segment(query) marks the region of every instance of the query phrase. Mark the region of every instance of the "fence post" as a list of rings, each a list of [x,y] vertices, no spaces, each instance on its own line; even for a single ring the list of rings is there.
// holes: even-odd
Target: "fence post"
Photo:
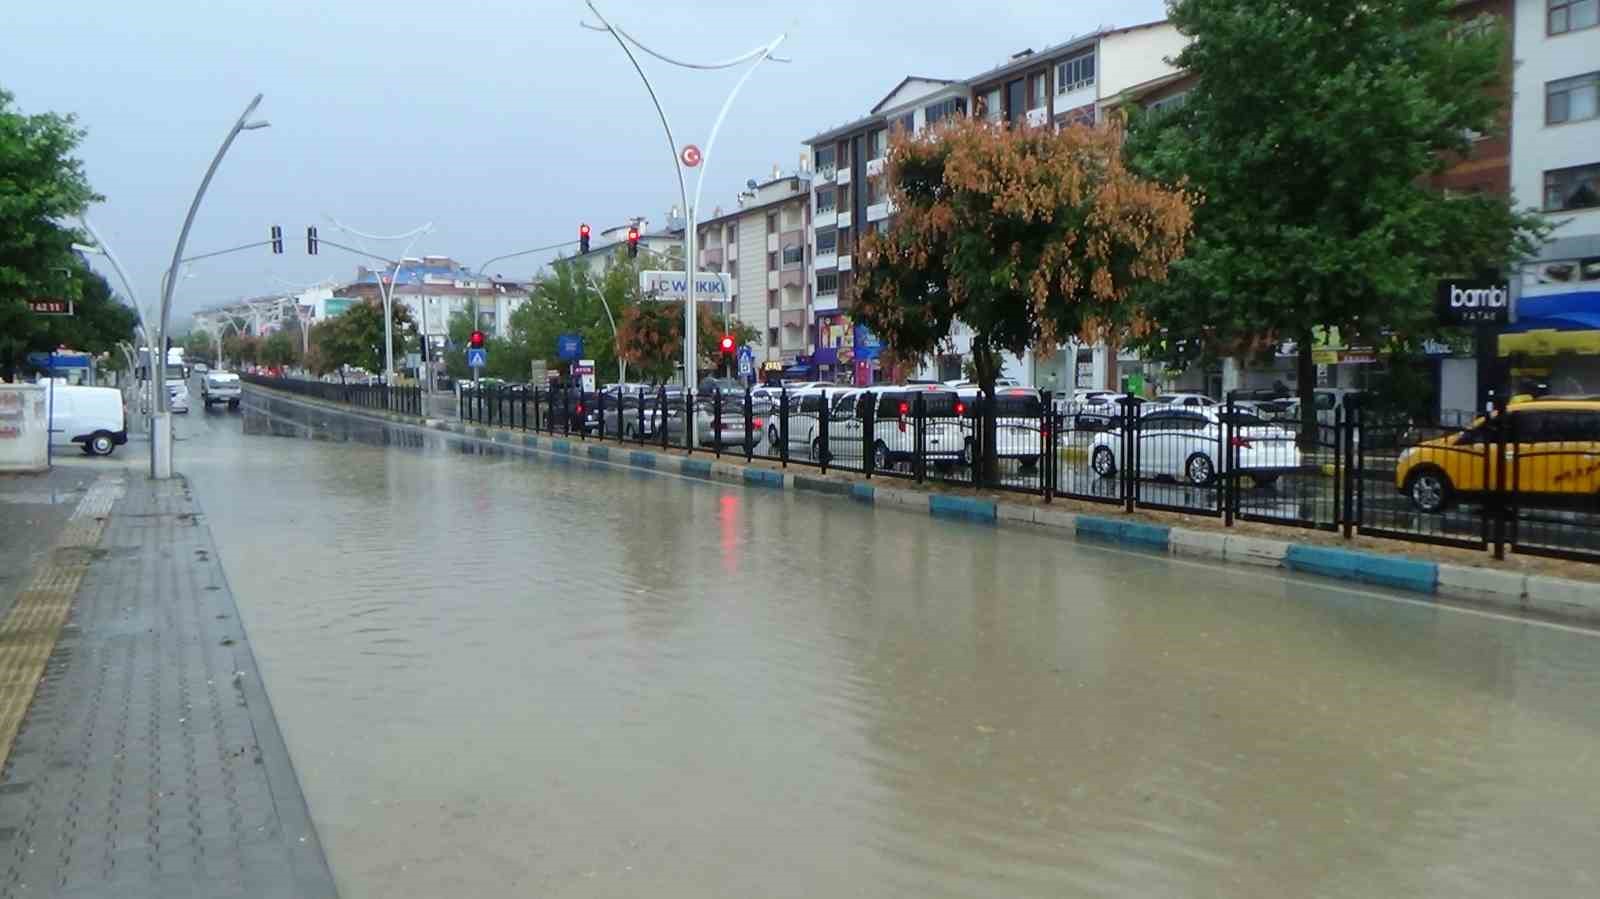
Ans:
[[[876,433],[875,428],[876,404],[872,394],[863,394],[867,399],[864,412],[861,418],[862,432],[863,471],[866,478],[870,480],[876,468],[875,449],[875,441]]]
[[[815,443],[819,450],[815,453],[822,474],[827,474],[827,464],[831,455],[830,432],[831,428],[832,404],[825,400],[819,415],[818,436]]]
[[[712,402],[712,434],[714,442],[714,456],[719,459],[724,438],[722,415],[723,409],[723,391],[719,387],[713,391]]]
[[[1348,410],[1341,408],[1336,412],[1336,436],[1335,459],[1336,493],[1334,523],[1336,528],[1340,528],[1345,539],[1353,539],[1353,519],[1352,515],[1354,479],[1361,474],[1351,465],[1355,435],[1354,421],[1359,420],[1360,410],[1358,404]]]
[[[1224,527],[1232,527],[1238,501],[1240,478],[1237,473],[1238,467],[1238,448],[1234,439],[1235,418],[1236,408],[1231,393],[1225,400],[1222,426],[1219,430],[1219,439],[1220,443],[1218,457],[1224,460],[1223,482],[1218,492],[1218,497],[1223,506]]]
[[[667,450],[669,443],[669,410],[667,406],[666,391],[665,385],[660,385],[658,389],[658,409],[660,418],[657,436],[663,450]]]
[[[1138,423],[1138,413],[1134,398],[1130,397],[1119,397],[1118,402],[1122,409],[1122,435],[1123,444],[1122,489],[1125,513],[1133,513],[1136,502],[1138,469],[1139,461],[1137,457],[1139,442],[1134,430]]]
[[[1515,543],[1519,516],[1520,484],[1520,464],[1517,459],[1520,450],[1515,417],[1508,414],[1505,404],[1497,398],[1494,405],[1495,410],[1493,431],[1497,439],[1493,445],[1496,475],[1484,511],[1493,518],[1492,544],[1495,560],[1504,560],[1507,541]],[[1506,489],[1508,452],[1511,460],[1510,489]]]
[[[753,460],[754,449],[759,437],[753,422],[753,400],[751,387],[747,384],[745,388],[744,399],[744,430],[745,454],[747,464]]]
[[[924,430],[925,420],[925,398],[923,392],[919,391],[914,395],[913,406],[913,464],[916,483],[924,483],[926,476],[926,447]]]
[[[780,419],[778,426],[780,437],[779,455],[782,467],[786,469],[789,461],[789,399],[787,387],[780,387],[779,415]]]
[[[695,408],[693,391],[686,384],[684,393],[685,447],[687,454],[692,455],[693,451],[693,446],[698,436],[697,410]]]

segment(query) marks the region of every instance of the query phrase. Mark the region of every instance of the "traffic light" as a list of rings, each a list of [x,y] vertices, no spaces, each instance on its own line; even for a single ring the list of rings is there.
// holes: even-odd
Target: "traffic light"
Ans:
[[[719,345],[721,351],[725,356],[733,353],[735,349],[735,341],[733,337],[725,334],[721,337]]]
[[[485,341],[485,334],[480,330],[474,330],[469,337],[469,347],[473,349],[483,349]]]
[[[590,226],[584,222],[579,228],[579,233],[580,253],[586,254],[590,252]]]
[[[627,232],[628,254],[630,258],[636,258],[638,254],[639,234],[637,227],[630,227]]]
[[[307,251],[309,255],[317,255],[319,250],[317,226],[308,226],[306,231],[307,237]]]
[[[274,225],[270,229],[270,236],[271,246],[273,254],[283,254],[282,230],[280,226]]]

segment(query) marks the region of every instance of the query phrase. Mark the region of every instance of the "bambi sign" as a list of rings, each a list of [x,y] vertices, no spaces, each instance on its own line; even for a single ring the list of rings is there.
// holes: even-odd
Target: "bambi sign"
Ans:
[[[1480,280],[1448,280],[1437,283],[1436,310],[1439,323],[1449,325],[1480,325],[1507,324],[1511,322],[1511,297],[1509,285],[1504,282]]]

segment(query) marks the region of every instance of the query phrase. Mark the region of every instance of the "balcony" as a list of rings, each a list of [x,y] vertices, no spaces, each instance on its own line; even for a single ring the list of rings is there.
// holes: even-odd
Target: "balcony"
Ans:
[[[852,227],[852,213],[845,211],[838,212],[836,223],[837,227],[841,229],[846,229]]]
[[[815,312],[819,313],[835,311],[839,308],[838,294],[835,292],[826,294],[818,294],[815,299],[813,306]]]
[[[831,184],[835,182],[836,176],[836,168],[828,167],[830,168],[820,169],[815,172],[813,178],[813,185],[815,186]]]
[[[805,308],[796,308],[794,309],[784,309],[780,311],[780,323],[784,329],[798,329],[803,330],[808,321]]]
[[[869,223],[876,222],[887,218],[890,214],[890,205],[887,200],[868,207],[866,218]]]
[[[837,268],[838,260],[836,248],[825,253],[819,250],[814,258],[814,270],[821,271]]]
[[[769,233],[767,236],[767,253],[776,252],[779,248],[779,235],[776,233]]]
[[[866,173],[869,178],[880,174],[884,171],[886,164],[886,158],[880,157],[868,161],[866,165]]]
[[[819,211],[814,215],[813,222],[813,229],[831,227],[837,225],[838,209],[834,207],[824,211]]]
[[[779,271],[767,271],[767,290],[774,290],[779,288]]]
[[[702,249],[700,253],[700,263],[702,267],[715,266],[721,266],[724,259],[724,250],[720,247],[710,248]]]
[[[780,311],[774,307],[767,310],[767,328],[774,328],[778,327],[780,323]]]
[[[836,180],[839,185],[845,185],[851,183],[851,170],[848,166],[837,170],[837,175]]]
[[[852,256],[847,254],[838,256],[837,261],[838,271],[843,272],[852,270]]]
[[[786,268],[779,272],[779,287],[784,289],[791,288],[803,288],[807,280],[803,267],[797,265],[791,268]]]

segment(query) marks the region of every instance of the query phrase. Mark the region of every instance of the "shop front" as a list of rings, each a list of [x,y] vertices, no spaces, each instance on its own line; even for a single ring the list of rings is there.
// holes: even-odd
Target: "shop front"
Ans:
[[[1587,257],[1544,260],[1524,267],[1515,323],[1506,328],[1498,340],[1498,356],[1508,361],[1511,392],[1516,393],[1575,395],[1600,395],[1600,255]]]

